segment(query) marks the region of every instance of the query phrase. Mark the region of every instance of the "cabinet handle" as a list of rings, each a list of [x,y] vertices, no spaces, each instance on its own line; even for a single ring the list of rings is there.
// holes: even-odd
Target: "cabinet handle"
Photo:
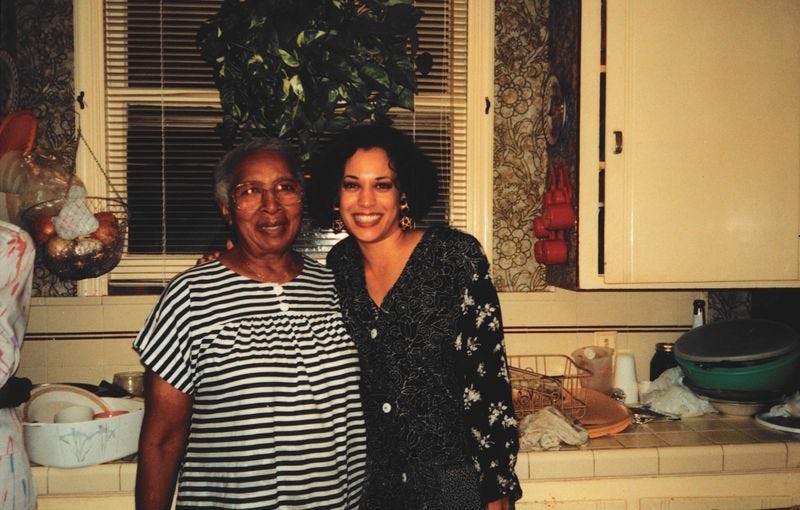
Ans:
[[[623,135],[621,131],[613,131],[614,136],[615,140],[614,154],[619,154],[622,152],[623,140]]]

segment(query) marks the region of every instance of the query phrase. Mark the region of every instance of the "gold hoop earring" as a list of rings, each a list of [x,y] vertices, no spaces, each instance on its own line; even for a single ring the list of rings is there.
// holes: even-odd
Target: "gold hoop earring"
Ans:
[[[400,217],[399,225],[402,231],[408,231],[414,229],[414,224],[413,220],[409,215],[409,208],[405,194],[401,198],[400,209],[401,219]]]
[[[345,226],[340,216],[338,207],[333,207],[334,218],[332,224],[332,229],[335,234],[339,234],[345,230]]]

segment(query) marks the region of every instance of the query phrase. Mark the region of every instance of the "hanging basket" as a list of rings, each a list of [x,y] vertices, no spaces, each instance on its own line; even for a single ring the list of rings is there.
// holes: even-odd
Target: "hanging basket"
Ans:
[[[122,256],[127,231],[128,217],[126,204],[120,199],[90,196],[79,199],[81,204],[90,212],[97,226],[93,231],[68,239],[60,237],[55,226],[64,207],[70,201],[74,203],[75,199],[62,198],[47,200],[26,208],[22,213],[22,219],[33,237],[43,263],[48,270],[60,278],[67,280],[77,280],[96,277],[106,273],[116,267]]]

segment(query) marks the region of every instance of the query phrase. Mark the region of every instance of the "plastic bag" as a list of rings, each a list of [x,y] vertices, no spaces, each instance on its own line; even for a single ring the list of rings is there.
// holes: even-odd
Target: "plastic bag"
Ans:
[[[684,375],[680,367],[674,367],[664,371],[655,381],[642,381],[639,386],[640,399],[643,404],[648,404],[649,408],[657,412],[685,417],[699,416],[708,413],[718,413],[709,402],[698,397],[682,383]]]
[[[85,188],[81,186],[71,186],[67,194],[67,198],[64,203],[59,214],[52,218],[57,233],[62,239],[71,240],[81,236],[90,234],[96,231],[99,225],[98,221],[89,209],[86,203],[85,199],[87,195]]]
[[[800,390],[793,395],[787,398],[783,403],[772,406],[769,411],[765,412],[762,416],[769,417],[788,417],[792,416],[796,417],[800,417]]]

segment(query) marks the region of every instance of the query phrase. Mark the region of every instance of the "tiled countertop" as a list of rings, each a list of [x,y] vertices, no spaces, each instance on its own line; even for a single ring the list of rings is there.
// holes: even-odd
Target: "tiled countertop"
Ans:
[[[643,484],[666,477],[722,476],[757,473],[761,476],[786,477],[787,473],[800,476],[800,436],[764,429],[749,417],[709,416],[676,421],[662,421],[630,426],[622,433],[591,440],[586,448],[566,447],[557,451],[520,452],[516,472],[529,492],[536,493],[529,484],[566,483],[573,490],[576,482],[621,483],[623,488],[630,477],[637,477]],[[63,469],[38,466],[33,467],[40,497],[58,502],[58,508],[65,508],[65,498],[78,498],[74,507],[84,510],[95,507],[85,503],[102,494],[111,497],[125,496],[131,501],[135,480],[136,464],[130,461],[121,461],[78,469]],[[539,508],[534,506],[518,508]]]
[[[555,479],[709,473],[744,472],[777,469],[800,469],[800,435],[770,430],[760,426],[752,418],[723,415],[708,415],[701,417],[672,421],[654,421],[644,424],[633,424],[621,433],[590,440],[589,445],[583,448],[567,446],[557,451],[539,451],[521,452],[517,464],[517,473],[520,479]]]

